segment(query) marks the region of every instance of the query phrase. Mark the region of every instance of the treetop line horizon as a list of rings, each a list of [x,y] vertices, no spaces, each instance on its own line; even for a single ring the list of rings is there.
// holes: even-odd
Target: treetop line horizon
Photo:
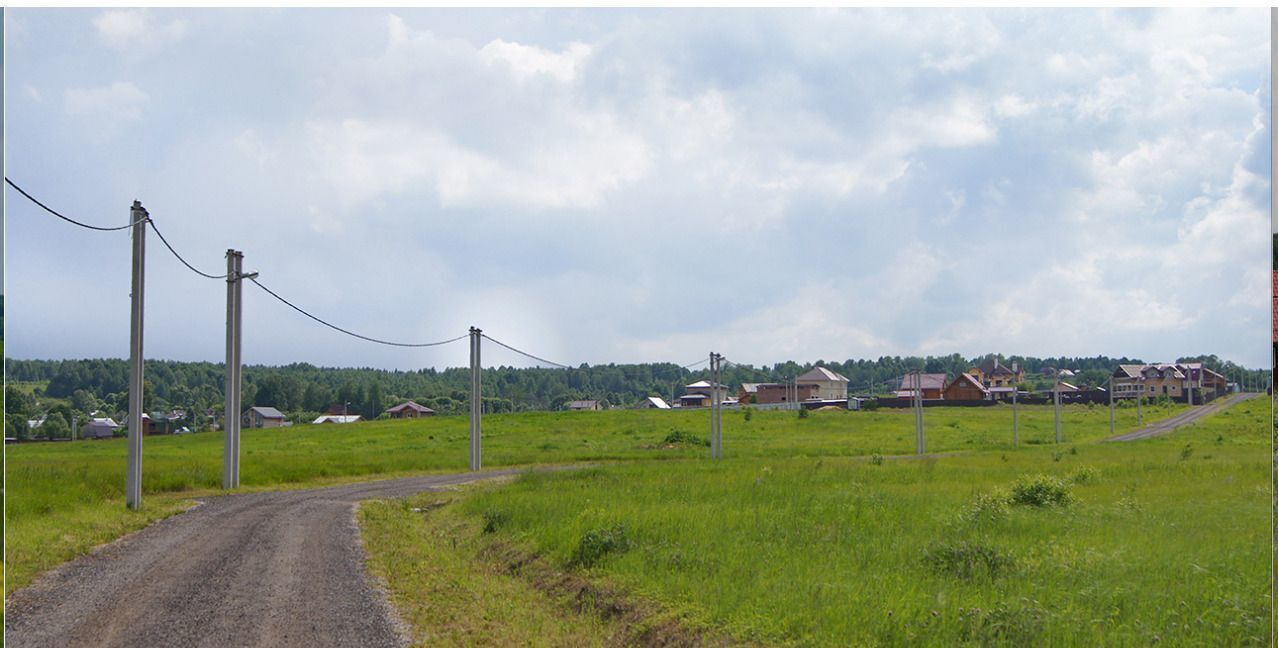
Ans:
[[[227,281],[226,377],[225,398],[223,489],[235,489],[239,484],[240,411],[242,380],[241,352],[242,340],[242,307],[241,280],[248,279],[281,302],[318,323],[353,337],[374,343],[402,347],[430,347],[446,345],[469,336],[471,342],[471,412],[470,467],[473,472],[481,469],[482,372],[480,347],[482,338],[535,361],[563,369],[570,367],[527,353],[484,334],[479,328],[472,326],[467,334],[447,340],[423,343],[403,343],[372,338],[338,327],[315,316],[288,301],[260,283],[256,273],[242,273],[242,253],[232,249],[226,251],[228,269],[225,275],[215,275],[199,271],[185,260],[164,237],[140,202],[135,200],[131,206],[129,225],[109,228],[90,225],[64,216],[35,199],[6,177],[5,182],[29,200],[56,217],[81,227],[99,231],[131,230],[132,250],[129,380],[128,385],[128,455],[126,475],[126,507],[137,510],[141,505],[144,374],[145,233],[148,224],[172,254],[191,271],[205,278]],[[719,459],[722,455],[719,421],[721,403],[715,398],[711,412],[711,437],[716,440],[713,456]],[[722,356],[711,351],[708,359],[717,385]],[[923,449],[921,422],[919,428],[919,452]],[[700,365],[707,360],[700,360],[682,368]]]

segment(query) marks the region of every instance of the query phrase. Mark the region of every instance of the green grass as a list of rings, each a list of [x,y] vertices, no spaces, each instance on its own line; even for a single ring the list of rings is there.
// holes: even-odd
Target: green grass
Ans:
[[[1217,414],[1171,436],[1134,442],[986,451],[946,457],[873,463],[863,458],[753,455],[718,462],[682,460],[611,465],[564,473],[533,473],[501,488],[482,489],[454,505],[470,518],[469,542],[512,543],[542,556],[560,569],[624,588],[694,622],[706,622],[741,641],[801,645],[952,645],[964,643],[1022,645],[1264,645],[1269,639],[1270,402],[1256,399]],[[1016,483],[1036,474],[1066,486],[1074,502],[1039,507],[1006,503]],[[473,532],[487,521],[496,521],[488,535]],[[433,541],[409,535],[405,547]],[[583,568],[583,550],[594,556]]]
[[[17,445],[6,447],[6,562],[9,590],[27,585],[37,573],[186,506],[185,499],[217,492],[220,487],[222,436],[216,433],[145,438],[143,463],[143,512],[129,512],[123,502],[126,439]],[[314,426],[242,431],[242,484],[248,489],[314,485],[442,471],[463,471],[467,468],[468,422],[465,417],[439,417],[406,421],[379,421],[341,426]],[[708,435],[708,412],[700,411],[619,411],[505,414],[484,417],[484,467],[592,461],[680,460],[708,456],[707,448],[693,443],[664,444],[673,431],[705,439]],[[908,410],[883,410],[875,412],[818,412],[801,421],[794,412],[756,411],[748,423],[740,410],[724,413],[724,450],[728,458],[810,457],[908,454],[914,451],[913,417]],[[928,451],[944,452],[985,448],[1011,450],[1011,407],[1002,405],[989,408],[930,408],[926,411]],[[1062,417],[1066,439],[1074,443],[1108,436],[1108,411],[1103,407],[1067,406]],[[1021,445],[1049,443],[1053,436],[1052,409],[1046,405],[1020,407]],[[1135,409],[1118,409],[1118,431],[1126,431],[1135,425]],[[1145,422],[1175,414],[1183,407],[1145,408]]]

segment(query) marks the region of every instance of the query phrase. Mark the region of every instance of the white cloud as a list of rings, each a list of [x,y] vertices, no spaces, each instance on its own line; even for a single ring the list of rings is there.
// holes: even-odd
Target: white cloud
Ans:
[[[141,120],[143,110],[149,101],[149,95],[130,82],[117,81],[109,85],[90,88],[66,88],[63,103],[65,113],[78,120],[91,131],[91,137],[101,141],[109,140],[125,122]]]
[[[183,20],[177,19],[164,23],[157,21],[147,10],[121,9],[109,9],[98,14],[92,21],[101,42],[109,48],[122,51],[146,51],[181,40],[187,32],[187,23]]]
[[[485,45],[478,53],[480,60],[489,65],[504,64],[517,76],[523,79],[544,75],[563,83],[570,82],[576,77],[578,70],[590,56],[591,47],[583,43],[572,43],[563,52],[553,52],[537,47],[496,39]]]

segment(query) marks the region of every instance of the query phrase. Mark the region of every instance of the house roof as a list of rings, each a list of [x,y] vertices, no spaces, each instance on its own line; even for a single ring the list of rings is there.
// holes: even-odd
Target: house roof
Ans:
[[[670,405],[660,397],[650,396],[645,399],[641,404],[646,402],[658,409],[670,409]]]
[[[594,408],[599,404],[596,400],[578,400],[576,401],[572,401],[567,404],[567,408],[571,409]]]
[[[757,393],[760,383],[742,383],[741,388],[748,394]]]
[[[947,377],[945,373],[925,373],[920,376],[919,386],[923,389],[944,389]],[[915,378],[914,374],[908,374],[902,377],[898,390],[906,391],[912,391],[915,386]]]
[[[411,400],[390,408],[385,411],[388,413],[397,413],[405,410],[410,409],[419,413],[434,413],[434,410],[416,403]]]
[[[275,419],[281,419],[285,418],[285,415],[273,407],[266,407],[254,406],[248,411],[252,412],[256,412],[264,418]],[[144,413],[144,419],[146,416]]]
[[[946,389],[947,390],[957,384],[965,382],[978,389],[984,394],[988,394],[991,392],[980,381],[970,374],[966,373],[960,373],[955,379]]]
[[[686,385],[685,388],[710,388],[712,384],[707,381],[703,380]]]
[[[86,424],[87,426],[119,428],[121,426],[112,419],[108,417],[106,418],[93,418]]]
[[[696,393],[688,394],[679,397],[679,400],[706,400],[711,398],[709,395]]]
[[[795,381],[813,381],[811,380],[824,381],[848,382],[847,378],[824,367],[814,367],[813,369],[797,377]]]
[[[998,361],[996,358],[990,358],[981,363],[978,367],[982,374],[987,375],[1017,375],[1012,369]]]
[[[340,424],[357,422],[363,418],[359,415],[349,415],[345,416],[341,415],[322,415],[313,421],[312,424],[331,423],[336,423]]]
[[[1062,381],[1058,385],[1060,391],[1064,392],[1068,392],[1079,391],[1078,387],[1067,382]],[[1058,386],[1054,386],[1052,391],[1056,391],[1057,387]]]

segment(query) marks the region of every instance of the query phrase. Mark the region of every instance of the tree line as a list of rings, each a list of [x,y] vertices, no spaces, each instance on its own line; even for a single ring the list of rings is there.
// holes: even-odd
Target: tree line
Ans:
[[[470,369],[466,368],[399,370],[318,367],[304,362],[281,366],[244,366],[243,407],[270,406],[288,414],[295,422],[307,422],[331,407],[345,408],[350,413],[376,419],[387,407],[411,399],[444,415],[468,413]],[[597,400],[605,407],[629,407],[651,395],[673,400],[686,393],[685,384],[710,378],[707,368],[689,370],[670,363],[583,365],[568,369],[497,367],[483,370],[483,410],[492,413],[562,409],[569,400]],[[1142,361],[1125,357],[1037,357],[989,355],[971,358],[953,354],[945,356],[900,356],[805,363],[790,361],[763,366],[726,363],[721,379],[733,389],[744,383],[787,381],[819,365],[848,377],[850,394],[884,394],[897,388],[901,377],[908,372],[944,373],[952,378],[992,357],[1009,366],[1014,362],[1025,368],[1028,388],[1045,389],[1054,380],[1042,374],[1044,367],[1069,368],[1078,374],[1069,380],[1080,386],[1103,386],[1114,366]],[[15,424],[29,416],[57,414],[54,430],[69,429],[72,416],[83,422],[93,411],[122,420],[127,410],[128,365],[123,359],[43,360],[6,360],[7,382],[20,384],[6,388],[6,435],[24,433]],[[191,425],[206,424],[221,412],[225,372],[223,363],[152,360],[146,363],[144,398],[148,412],[184,409]],[[1243,368],[1212,355],[1177,360],[1200,361],[1234,381]],[[21,383],[34,383],[44,388],[22,389]],[[1261,372],[1252,371],[1250,380],[1259,381]]]

